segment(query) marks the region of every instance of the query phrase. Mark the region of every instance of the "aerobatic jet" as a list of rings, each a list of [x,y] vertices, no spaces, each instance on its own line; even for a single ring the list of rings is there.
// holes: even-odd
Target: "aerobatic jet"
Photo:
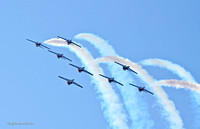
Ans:
[[[123,68],[123,70],[127,70],[135,73],[136,74],[138,73],[136,72],[129,67],[131,66],[124,65],[115,61],[115,63],[122,66]]]
[[[69,40],[60,36],[57,36],[57,37],[62,39],[66,41],[68,45],[73,44],[81,48],[81,46],[71,40]]]
[[[60,78],[66,81],[67,81],[67,83],[68,85],[75,84],[75,85],[81,87],[79,88],[83,88],[84,87],[80,85],[75,82],[74,83],[74,79],[70,79],[72,80],[62,77],[63,76],[57,76]]]
[[[72,61],[72,60],[66,57],[62,54],[54,52],[50,50],[47,50],[50,52],[54,54],[56,54],[56,55],[58,59],[61,58],[66,59],[70,61]]]
[[[153,95],[153,93],[145,89],[145,87],[138,86],[130,83],[128,83],[132,86],[137,87],[140,92],[143,92],[141,91],[146,92],[147,92]]]
[[[109,83],[113,82],[116,83],[121,84],[119,85],[123,86],[123,84],[117,81],[113,78],[107,77],[103,75],[99,74],[101,76],[108,79]]]
[[[28,39],[25,39],[35,44],[37,48],[38,47],[42,48],[51,49],[45,46],[41,43]]]
[[[85,72],[93,76],[93,74],[89,72],[86,70],[85,71],[85,67],[80,67],[72,64],[68,64],[78,69],[78,72]]]

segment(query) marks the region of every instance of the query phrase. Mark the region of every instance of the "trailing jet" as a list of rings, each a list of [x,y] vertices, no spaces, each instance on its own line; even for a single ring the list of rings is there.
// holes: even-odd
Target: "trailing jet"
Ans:
[[[74,79],[70,80],[70,79],[63,78],[65,77],[57,76],[60,78],[66,81],[67,81],[67,83],[68,85],[75,84],[75,85],[81,87],[79,88],[83,88],[84,87],[80,85],[75,82],[74,83]]]
[[[135,73],[136,74],[138,73],[136,72],[129,67],[131,66],[124,65],[115,61],[115,63],[122,66],[123,68],[123,70],[127,70]]]
[[[82,47],[71,40],[69,40],[60,36],[57,36],[57,37],[62,39],[66,41],[68,44],[68,45],[73,44],[81,48]]]
[[[101,76],[108,79],[109,83],[113,82],[116,83],[120,84],[122,86],[124,85],[122,84],[114,79],[114,78],[107,77],[103,75],[99,74]]]
[[[28,39],[25,39],[31,42],[35,43],[36,47],[44,48],[49,49],[51,49],[38,42]]]
[[[72,61],[72,60],[66,57],[62,54],[54,52],[50,50],[47,50],[50,52],[54,54],[56,54],[56,55],[58,59],[61,58],[66,59],[70,61]]]
[[[93,74],[89,72],[86,70],[85,71],[85,67],[80,67],[72,64],[68,64],[78,69],[78,72],[85,72],[93,76]]]
[[[138,86],[130,83],[128,83],[132,86],[137,87],[140,92],[145,91],[143,92],[147,92],[153,95],[153,93],[145,89],[145,87]]]

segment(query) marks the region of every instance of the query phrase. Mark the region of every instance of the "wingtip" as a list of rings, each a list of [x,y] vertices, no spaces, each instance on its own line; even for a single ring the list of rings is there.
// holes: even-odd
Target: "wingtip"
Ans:
[[[82,48],[79,44],[75,45],[78,46],[80,48]]]
[[[91,73],[87,73],[92,76],[94,75]]]
[[[129,85],[133,86],[137,86],[131,83],[129,83]]]
[[[103,77],[105,75],[100,74],[99,75]]]

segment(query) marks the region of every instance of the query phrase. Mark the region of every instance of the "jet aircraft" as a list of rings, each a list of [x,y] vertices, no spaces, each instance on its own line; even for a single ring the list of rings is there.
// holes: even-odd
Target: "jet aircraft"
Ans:
[[[138,73],[136,72],[129,67],[131,66],[124,65],[115,61],[115,63],[122,66],[123,68],[123,70],[127,70],[135,73],[136,74]]]
[[[68,45],[73,44],[81,48],[81,46],[71,40],[69,40],[60,36],[57,36],[57,37],[62,39],[66,41],[68,44]]]
[[[51,49],[45,46],[41,43],[28,39],[25,39],[33,43],[35,43],[36,47],[44,48],[49,49]]]
[[[63,77],[61,76],[57,76],[60,78],[66,81],[67,81],[67,83],[68,85],[75,84],[75,85],[81,87],[79,88],[83,88],[84,87],[80,85],[75,82],[74,83],[74,79],[71,80]]]
[[[117,81],[113,78],[107,77],[103,75],[99,74],[101,76],[108,79],[109,83],[113,82],[116,83],[121,84],[119,85],[123,86],[123,84]]]
[[[47,50],[50,52],[54,54],[56,54],[56,55],[58,59],[61,58],[66,59],[70,61],[72,61],[72,60],[66,57],[62,54],[54,52],[50,50]]]
[[[145,87],[138,86],[130,83],[128,83],[132,86],[137,87],[140,92],[143,92],[141,91],[146,92],[147,92],[153,95],[153,93],[145,89]]]
[[[86,70],[85,71],[85,67],[80,67],[72,64],[68,64],[78,69],[78,72],[85,72],[93,76],[93,74],[89,72]]]

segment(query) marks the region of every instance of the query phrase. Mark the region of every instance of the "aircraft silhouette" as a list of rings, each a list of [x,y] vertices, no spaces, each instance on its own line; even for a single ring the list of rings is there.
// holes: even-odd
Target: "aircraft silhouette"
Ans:
[[[37,48],[38,47],[42,48],[51,49],[45,46],[41,43],[28,39],[25,39],[35,44]]]
[[[135,73],[135,74],[139,74],[138,73],[131,69],[130,66],[125,65],[117,62],[115,60],[115,63],[122,66],[123,68],[123,70],[127,70]]]
[[[93,76],[93,74],[89,72],[86,70],[85,71],[85,67],[80,67],[73,64],[68,64],[78,69],[78,72],[85,72]]]
[[[81,48],[81,46],[71,40],[69,40],[60,36],[57,36],[57,37],[62,39],[66,41],[68,44],[68,45],[73,44]]]
[[[153,95],[153,93],[145,89],[145,87],[138,86],[130,83],[128,83],[132,86],[137,87],[140,92],[143,92],[141,91],[146,92],[147,92]]]
[[[113,78],[107,77],[103,75],[99,74],[101,76],[108,79],[109,83],[113,82],[121,85],[122,87],[123,85],[123,84],[117,81]]]
[[[54,54],[56,54],[56,55],[58,59],[61,58],[66,59],[70,61],[72,61],[72,60],[66,57],[62,54],[54,52],[50,50],[47,50],[50,52]]]
[[[83,88],[84,87],[80,85],[75,82],[74,83],[74,79],[70,79],[72,80],[62,77],[63,76],[57,76],[60,78],[66,81],[67,81],[67,83],[68,85],[75,84],[75,85],[81,87],[79,88]]]

